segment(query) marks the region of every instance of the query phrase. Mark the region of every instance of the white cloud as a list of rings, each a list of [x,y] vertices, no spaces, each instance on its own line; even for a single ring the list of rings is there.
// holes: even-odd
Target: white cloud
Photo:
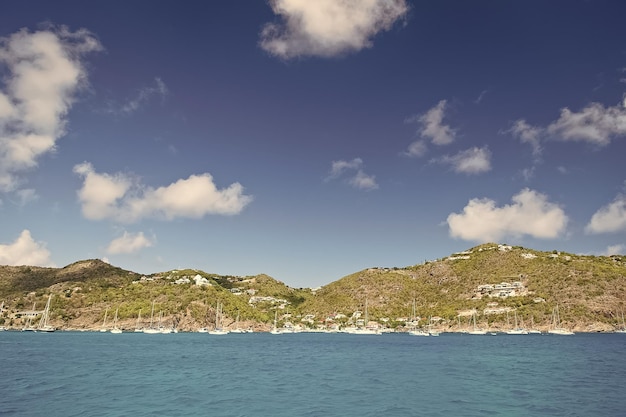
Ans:
[[[408,148],[404,153],[404,155],[411,157],[420,157],[424,155],[427,151],[427,146],[424,140],[418,140],[411,143]]]
[[[111,241],[106,250],[107,254],[128,254],[137,252],[144,248],[153,246],[154,242],[144,236],[143,232],[135,233],[129,233],[125,231],[122,236]]]
[[[129,100],[121,106],[112,106],[108,111],[112,113],[118,113],[128,115],[137,111],[154,97],[158,97],[165,98],[169,93],[168,88],[160,78],[156,77],[154,86],[144,87],[137,92],[136,96]]]
[[[116,218],[121,215],[122,200],[127,194],[133,185],[134,180],[129,177],[122,174],[113,175],[96,173],[90,163],[85,163],[74,166],[74,172],[80,175],[84,178],[83,186],[79,192],[79,199],[82,204],[82,212],[85,217],[92,220],[100,220],[108,218]]]
[[[328,179],[336,178],[342,174],[347,170],[356,170],[360,168],[363,164],[363,160],[359,158],[355,158],[351,161],[347,161],[341,160],[337,161],[333,161],[331,165],[331,171]]]
[[[593,215],[590,221],[586,226],[585,231],[592,234],[606,233],[626,231],[626,195],[620,194],[609,204],[601,208],[595,213]]]
[[[479,95],[474,101],[475,104],[480,104],[485,96],[488,92],[488,90],[483,90]]]
[[[608,246],[604,254],[604,255],[608,256],[613,255],[621,255],[625,253],[626,253],[626,245],[622,244],[615,244],[617,245],[612,245]]]
[[[24,29],[0,40],[0,65],[5,67],[2,90],[0,92],[0,193],[15,190],[21,181],[19,175],[36,166],[38,158],[55,149],[56,142],[65,132],[66,117],[75,99],[75,94],[86,82],[86,74],[81,58],[84,53],[101,49],[99,42],[92,34],[83,29],[73,32],[63,27],[31,33]]]
[[[20,235],[13,243],[6,245],[0,243],[0,265],[5,265],[18,266],[22,265],[39,266],[55,266],[50,257],[50,253],[47,249],[45,243],[34,241],[29,230],[23,230]]]
[[[369,190],[378,189],[379,187],[375,179],[375,176],[365,174],[362,170],[358,170],[355,176],[348,180],[349,184],[356,188],[365,190]]]
[[[605,107],[601,104],[597,103],[592,103],[579,112],[573,112],[567,108],[562,109],[559,119],[549,125],[547,131],[551,134],[566,141],[581,141],[600,146],[608,145],[614,137],[626,135],[626,109],[623,102],[617,106]]]
[[[123,174],[112,175],[96,173],[89,162],[74,166],[74,172],[83,177],[83,185],[78,194],[84,217],[94,220],[110,219],[125,223],[131,223],[146,218],[153,218],[169,220],[176,218],[200,218],[209,214],[233,215],[240,213],[254,198],[243,194],[244,188],[238,183],[233,183],[227,188],[221,190],[216,187],[210,174],[192,175],[186,179],[181,179],[167,186],[156,188],[143,186],[135,179]]]
[[[491,169],[491,153],[487,147],[480,148],[474,147],[460,152],[452,156],[444,156],[433,161],[450,165],[455,172],[466,174],[478,174],[490,171]]]
[[[533,152],[533,156],[537,159],[542,155],[541,139],[544,133],[544,129],[529,125],[525,120],[521,119],[515,122],[511,128],[507,131],[517,138],[523,143],[528,144],[531,146]]]
[[[422,126],[418,129],[418,133],[422,138],[431,140],[432,143],[436,145],[447,145],[453,142],[456,136],[456,131],[449,126],[442,123],[445,116],[445,112],[447,104],[447,100],[441,100],[437,105],[421,115],[414,116],[408,119],[407,122],[416,122]]]
[[[341,160],[332,162],[329,176],[325,179],[328,181],[342,176],[347,177],[345,182],[355,188],[365,190],[371,190],[379,188],[374,176],[366,174],[362,169],[363,163],[362,159],[358,158],[355,158],[350,161]]]
[[[521,174],[525,181],[528,182],[535,176],[535,168],[534,166],[530,168],[526,168],[521,170]]]
[[[548,196],[526,188],[512,198],[512,204],[497,208],[495,201],[488,199],[472,199],[464,208],[462,213],[453,213],[448,216],[447,220],[450,236],[466,240],[482,242],[497,242],[508,236],[516,237],[524,235],[545,239],[558,237],[565,229],[568,219],[563,210],[557,205],[548,201]]]
[[[24,206],[29,203],[37,200],[39,197],[34,189],[22,189],[15,192],[19,200],[18,203],[19,206]]]
[[[306,56],[330,57],[361,50],[372,46],[372,38],[381,31],[389,30],[394,23],[405,16],[409,9],[406,0],[269,0],[270,5],[274,13],[282,18],[282,23],[269,23],[264,26],[260,35],[260,46],[269,53],[284,59]]]

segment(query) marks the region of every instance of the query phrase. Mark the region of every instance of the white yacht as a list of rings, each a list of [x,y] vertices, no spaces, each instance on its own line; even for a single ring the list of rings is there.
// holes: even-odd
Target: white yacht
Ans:
[[[553,311],[552,318],[552,326],[550,330],[548,330],[548,334],[563,335],[574,335],[574,332],[571,331],[562,327],[561,328],[559,310],[557,305]]]
[[[56,329],[52,326],[49,323],[49,315],[50,305],[52,294],[49,295],[49,296],[44,310],[38,326],[36,331],[47,332],[54,332]]]

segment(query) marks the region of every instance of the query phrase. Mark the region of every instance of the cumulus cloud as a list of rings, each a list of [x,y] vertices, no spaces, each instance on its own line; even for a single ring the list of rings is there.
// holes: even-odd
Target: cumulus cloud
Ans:
[[[232,215],[240,213],[252,200],[251,196],[245,195],[243,186],[237,182],[224,189],[217,189],[210,174],[192,175],[186,179],[181,179],[169,185],[156,188],[141,185],[137,179],[119,173],[114,175],[97,173],[89,162],[74,166],[74,172],[83,177],[83,186],[78,192],[83,214],[87,218],[93,220],[111,219],[123,223],[131,223],[146,218],[170,220],[177,218],[200,218],[210,214]]]
[[[371,190],[379,188],[379,187],[375,179],[375,176],[366,174],[362,170],[358,170],[355,176],[348,180],[349,184],[356,188],[366,190]]]
[[[538,192],[526,188],[512,198],[512,204],[497,208],[495,201],[488,199],[472,199],[463,209],[462,213],[453,213],[448,216],[447,221],[450,235],[455,238],[480,242],[497,242],[508,236],[515,237],[526,235],[540,239],[556,238],[565,230],[568,220],[563,210],[556,204],[549,202],[547,196]]]
[[[129,233],[125,231],[122,236],[111,241],[105,251],[109,254],[128,254],[137,252],[144,248],[153,246],[154,242],[143,234],[143,232],[135,233]]]
[[[379,188],[374,176],[366,174],[362,168],[364,164],[361,158],[355,158],[350,161],[341,160],[332,162],[329,176],[325,179],[327,181],[344,176],[346,183],[357,189],[367,190],[371,190]]]
[[[544,129],[529,125],[523,118],[515,122],[511,128],[507,132],[511,134],[525,144],[529,144],[532,148],[533,156],[537,159],[541,156],[542,152],[541,139],[544,133]]]
[[[567,108],[561,109],[560,117],[545,128],[532,126],[522,119],[518,120],[507,132],[520,139],[522,143],[530,144],[536,157],[541,154],[541,141],[547,137],[551,137],[564,141],[575,141],[586,142],[598,146],[606,146],[616,137],[626,135],[626,97],[621,104],[606,107],[599,103],[591,103],[578,112],[574,112]]]
[[[424,139],[429,140],[436,145],[447,145],[453,142],[456,136],[456,130],[443,123],[447,106],[447,100],[441,100],[438,104],[423,114],[414,116],[408,119],[407,122],[417,122],[420,126],[417,133]]]
[[[360,168],[363,164],[362,158],[355,158],[351,161],[340,160],[338,161],[333,161],[331,165],[331,169],[329,179],[335,178],[340,176],[347,170],[356,170]]]
[[[21,182],[20,174],[36,166],[39,158],[43,155],[54,150],[58,139],[64,135],[67,115],[74,101],[77,91],[86,84],[86,72],[81,59],[85,53],[102,49],[100,43],[91,33],[83,29],[73,32],[64,27],[32,32],[24,29],[4,38],[0,38],[0,69],[4,66],[2,84],[0,92],[0,192],[14,191]]]
[[[427,146],[424,140],[418,140],[411,143],[408,148],[404,153],[404,155],[411,157],[420,157],[424,155],[427,151]]]
[[[626,231],[626,195],[619,194],[612,202],[605,206],[600,208],[592,217],[585,229],[586,232],[592,234],[608,233]]]
[[[592,103],[578,112],[573,112],[567,108],[562,109],[559,119],[550,124],[547,129],[549,133],[565,141],[578,141],[587,142],[595,145],[602,146],[608,145],[614,137],[626,135],[626,102],[619,105],[606,107],[598,103]]]
[[[50,253],[47,249],[45,243],[34,241],[29,230],[23,230],[18,238],[12,244],[0,244],[0,265],[21,266],[19,265],[40,266],[55,266],[50,257]]]
[[[474,147],[450,156],[444,156],[432,161],[450,165],[455,172],[466,174],[480,174],[491,170],[491,151],[486,147],[480,148]]]
[[[281,23],[267,23],[262,29],[259,43],[262,49],[282,59],[289,59],[301,56],[309,56],[330,57],[361,50],[372,46],[372,38],[380,32],[388,30],[400,19],[406,16],[409,9],[406,0],[317,0],[313,1],[297,0],[269,0],[273,12],[281,18]]]

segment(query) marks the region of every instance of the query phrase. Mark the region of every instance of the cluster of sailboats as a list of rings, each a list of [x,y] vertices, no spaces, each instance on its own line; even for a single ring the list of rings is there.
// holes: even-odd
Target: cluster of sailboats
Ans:
[[[416,315],[416,305],[414,299],[412,310],[411,324],[412,324],[411,328],[408,332],[409,335],[416,336],[439,336],[440,333],[432,328],[432,317],[429,317],[429,320],[427,328],[418,328],[416,324],[420,322],[419,321]]]
[[[514,327],[510,326],[507,312],[507,329],[497,332],[487,330],[478,326],[476,320],[476,311],[471,316],[470,326],[459,332],[474,335],[500,334],[515,335],[542,334],[540,330],[535,329],[532,316],[531,317],[531,328],[526,328],[521,320],[518,325],[518,313],[514,311]],[[138,315],[134,332],[139,333],[155,334],[178,333],[177,328],[173,324],[169,326],[164,325],[162,310],[155,319],[155,304],[153,300],[149,324],[147,327],[142,327],[141,316],[141,309]],[[223,305],[218,302],[215,311],[215,326],[211,329],[204,327],[196,331],[200,333],[207,333],[213,335],[225,335],[231,333],[252,333],[253,329],[243,329],[239,327],[239,313],[237,316],[234,327],[229,329],[224,327],[224,320]],[[35,304],[24,326],[21,331],[46,332],[53,332],[57,330],[49,323],[50,313],[50,306],[52,295],[49,294],[45,307],[37,324],[33,324],[33,319],[38,313],[35,309]],[[316,330],[324,332],[337,332],[361,335],[379,335],[391,331],[390,329],[382,329],[376,326],[369,326],[368,312],[366,300],[365,309],[365,318],[360,325],[333,329]],[[410,327],[407,333],[412,336],[439,336],[439,331],[433,329],[433,321],[430,317],[426,326],[418,327],[419,320],[416,316],[416,309],[414,300]],[[547,334],[562,335],[574,335],[574,332],[562,326],[558,305],[553,309],[550,328],[546,332]],[[110,328],[107,324],[109,309],[106,309],[102,326],[98,331],[119,334],[123,332],[118,322],[119,307],[117,307]],[[275,335],[312,330],[297,328],[287,323],[282,327],[278,327],[278,311],[275,311],[274,321],[269,333]],[[626,333],[626,327],[623,310],[621,316],[622,323],[621,327],[613,331],[616,333]],[[461,328],[460,317],[459,319],[459,328]]]
[[[515,312],[514,317],[515,323],[513,327],[510,327],[509,322],[509,317],[507,312],[507,329],[501,332],[508,335],[518,335],[541,334],[543,333],[534,327],[533,319],[531,316],[531,328],[525,328],[523,323],[518,325],[518,321],[517,312]],[[553,309],[551,326],[546,333],[548,334],[561,335],[574,335],[574,332],[561,326],[560,317],[558,306]],[[462,333],[474,335],[484,335],[488,334],[495,335],[499,332],[489,331],[477,326],[476,321],[476,312],[472,316],[472,328],[462,331]]]
[[[142,328],[141,313],[140,309],[137,318],[134,333],[161,334],[178,333],[177,329],[174,325],[166,326],[163,322],[163,312],[159,310],[158,317],[155,318],[155,301],[152,304],[150,319],[148,326]],[[252,333],[253,329],[243,329],[239,327],[239,315],[238,313],[234,328],[230,329],[226,329],[223,325],[224,314],[223,313],[223,305],[218,302],[215,312],[215,327],[211,329],[204,327],[197,330],[198,333],[207,333],[213,335],[225,335],[231,333]],[[102,332],[109,332],[115,334],[119,334],[123,332],[118,323],[118,315],[119,307],[117,307],[115,313],[111,329],[107,324],[108,312],[108,308],[106,309],[102,326],[99,331]]]

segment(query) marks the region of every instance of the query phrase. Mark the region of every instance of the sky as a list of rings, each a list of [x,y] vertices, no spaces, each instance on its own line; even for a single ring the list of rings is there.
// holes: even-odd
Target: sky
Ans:
[[[100,258],[116,266],[146,274],[187,267],[221,275],[269,275],[293,287],[317,287],[371,266],[402,267],[436,259],[488,242],[589,255],[625,254],[626,248],[626,42],[623,32],[626,3],[618,0],[535,0],[507,2],[496,0],[320,0],[112,1],[25,0],[0,5],[0,265],[64,266],[82,259]]]

